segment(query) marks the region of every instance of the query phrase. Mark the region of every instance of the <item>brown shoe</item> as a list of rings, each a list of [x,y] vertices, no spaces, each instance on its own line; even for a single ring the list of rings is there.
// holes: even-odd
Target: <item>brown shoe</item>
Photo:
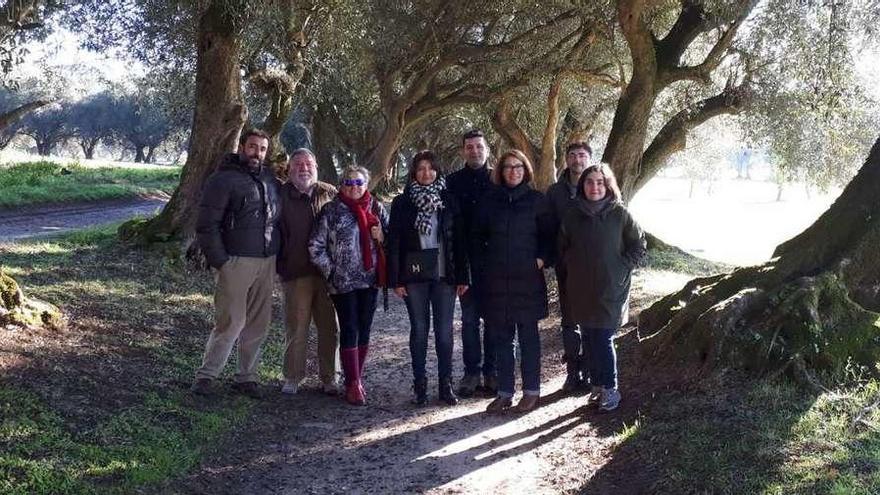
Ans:
[[[514,408],[514,411],[518,413],[525,413],[530,411],[534,409],[537,405],[539,399],[539,395],[523,395],[522,399],[518,403]]]
[[[209,378],[199,378],[195,379],[191,386],[190,390],[194,395],[208,396],[213,394],[213,380]]]
[[[502,397],[498,396],[486,407],[486,412],[492,414],[500,414],[506,411],[511,407],[512,403],[512,399],[509,397]]]
[[[258,400],[263,399],[263,394],[259,387],[258,382],[237,382],[232,385],[232,389],[236,392],[242,395]]]

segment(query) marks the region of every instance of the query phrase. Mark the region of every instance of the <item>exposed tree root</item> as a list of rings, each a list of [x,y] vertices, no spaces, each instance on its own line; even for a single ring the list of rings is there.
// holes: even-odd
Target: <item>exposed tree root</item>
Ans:
[[[817,374],[843,374],[849,366],[858,366],[868,373],[880,374],[880,283],[880,256],[876,247],[880,241],[880,195],[876,195],[876,185],[880,179],[880,143],[879,139],[864,166],[831,208],[803,233],[776,249],[778,257],[763,265],[736,269],[732,273],[694,279],[678,292],[665,297],[641,313],[639,320],[640,348],[645,366],[660,361],[674,364],[688,377],[730,367],[772,377],[785,373],[800,383],[818,392],[828,391],[817,378]]]
[[[54,329],[63,329],[64,321],[59,309],[49,303],[26,297],[15,280],[4,272],[0,266],[0,326],[11,325],[21,327],[44,327]]]

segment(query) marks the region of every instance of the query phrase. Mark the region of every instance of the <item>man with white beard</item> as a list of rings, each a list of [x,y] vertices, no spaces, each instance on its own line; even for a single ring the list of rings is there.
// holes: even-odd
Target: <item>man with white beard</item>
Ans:
[[[317,268],[311,263],[307,247],[315,221],[322,207],[333,199],[338,191],[334,186],[317,180],[317,165],[315,156],[309,149],[301,148],[292,152],[288,165],[288,181],[281,188],[281,221],[280,226],[281,248],[277,263],[277,272],[281,278],[284,297],[286,337],[283,365],[284,384],[281,391],[285,394],[296,394],[305,376],[308,335],[310,324],[313,319],[318,333],[317,353],[319,373],[323,391],[329,394],[337,394],[339,325],[326,283]]]

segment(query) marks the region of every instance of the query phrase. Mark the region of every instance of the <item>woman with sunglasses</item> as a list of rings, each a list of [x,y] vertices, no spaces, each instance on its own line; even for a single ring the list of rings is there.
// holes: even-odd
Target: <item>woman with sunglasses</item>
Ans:
[[[547,291],[543,268],[552,251],[552,222],[544,195],[532,188],[533,171],[531,163],[523,153],[517,150],[509,150],[499,158],[500,166],[493,170],[492,179],[497,186],[480,202],[472,229],[475,258],[471,266],[481,267],[480,272],[474,274],[475,286],[480,289],[481,312],[493,334],[497,355],[499,383],[497,397],[485,409],[491,413],[501,413],[511,408],[514,393],[516,356],[514,340],[517,336],[521,354],[521,365],[523,396],[515,408],[515,412],[528,412],[536,407],[540,393],[540,342],[537,322],[548,315]]]
[[[452,389],[453,317],[455,297],[464,293],[468,288],[469,281],[464,230],[457,201],[448,191],[435,154],[427,149],[416,154],[410,165],[409,182],[402,193],[392,202],[387,246],[389,285],[405,301],[410,321],[410,350],[414,380],[414,404],[427,405],[427,380],[425,367],[430,320],[433,315],[435,344],[438,363],[438,378],[439,398],[448,405],[455,405],[458,400]]]
[[[329,291],[336,310],[340,328],[340,355],[345,376],[346,400],[353,405],[365,405],[365,394],[362,379],[369,343],[370,332],[378,294],[377,284],[385,272],[385,259],[382,245],[388,222],[387,212],[380,202],[372,197],[367,189],[370,174],[364,167],[348,167],[341,174],[339,193],[335,199],[323,207],[309,242],[310,259],[328,281]]]

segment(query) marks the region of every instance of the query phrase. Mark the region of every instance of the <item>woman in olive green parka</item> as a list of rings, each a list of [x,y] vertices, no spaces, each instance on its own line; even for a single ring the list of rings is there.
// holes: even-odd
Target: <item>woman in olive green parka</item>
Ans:
[[[588,167],[582,174],[578,186],[578,196],[573,207],[569,208],[563,218],[559,234],[560,263],[568,275],[565,281],[566,303],[571,312],[571,320],[579,325],[589,372],[589,382],[593,387],[591,397],[600,400],[599,409],[607,411],[615,409],[620,401],[620,394],[617,387],[617,366],[613,338],[618,328],[626,322],[632,271],[646,256],[646,241],[642,230],[622,203],[619,189],[612,171],[605,163]]]

